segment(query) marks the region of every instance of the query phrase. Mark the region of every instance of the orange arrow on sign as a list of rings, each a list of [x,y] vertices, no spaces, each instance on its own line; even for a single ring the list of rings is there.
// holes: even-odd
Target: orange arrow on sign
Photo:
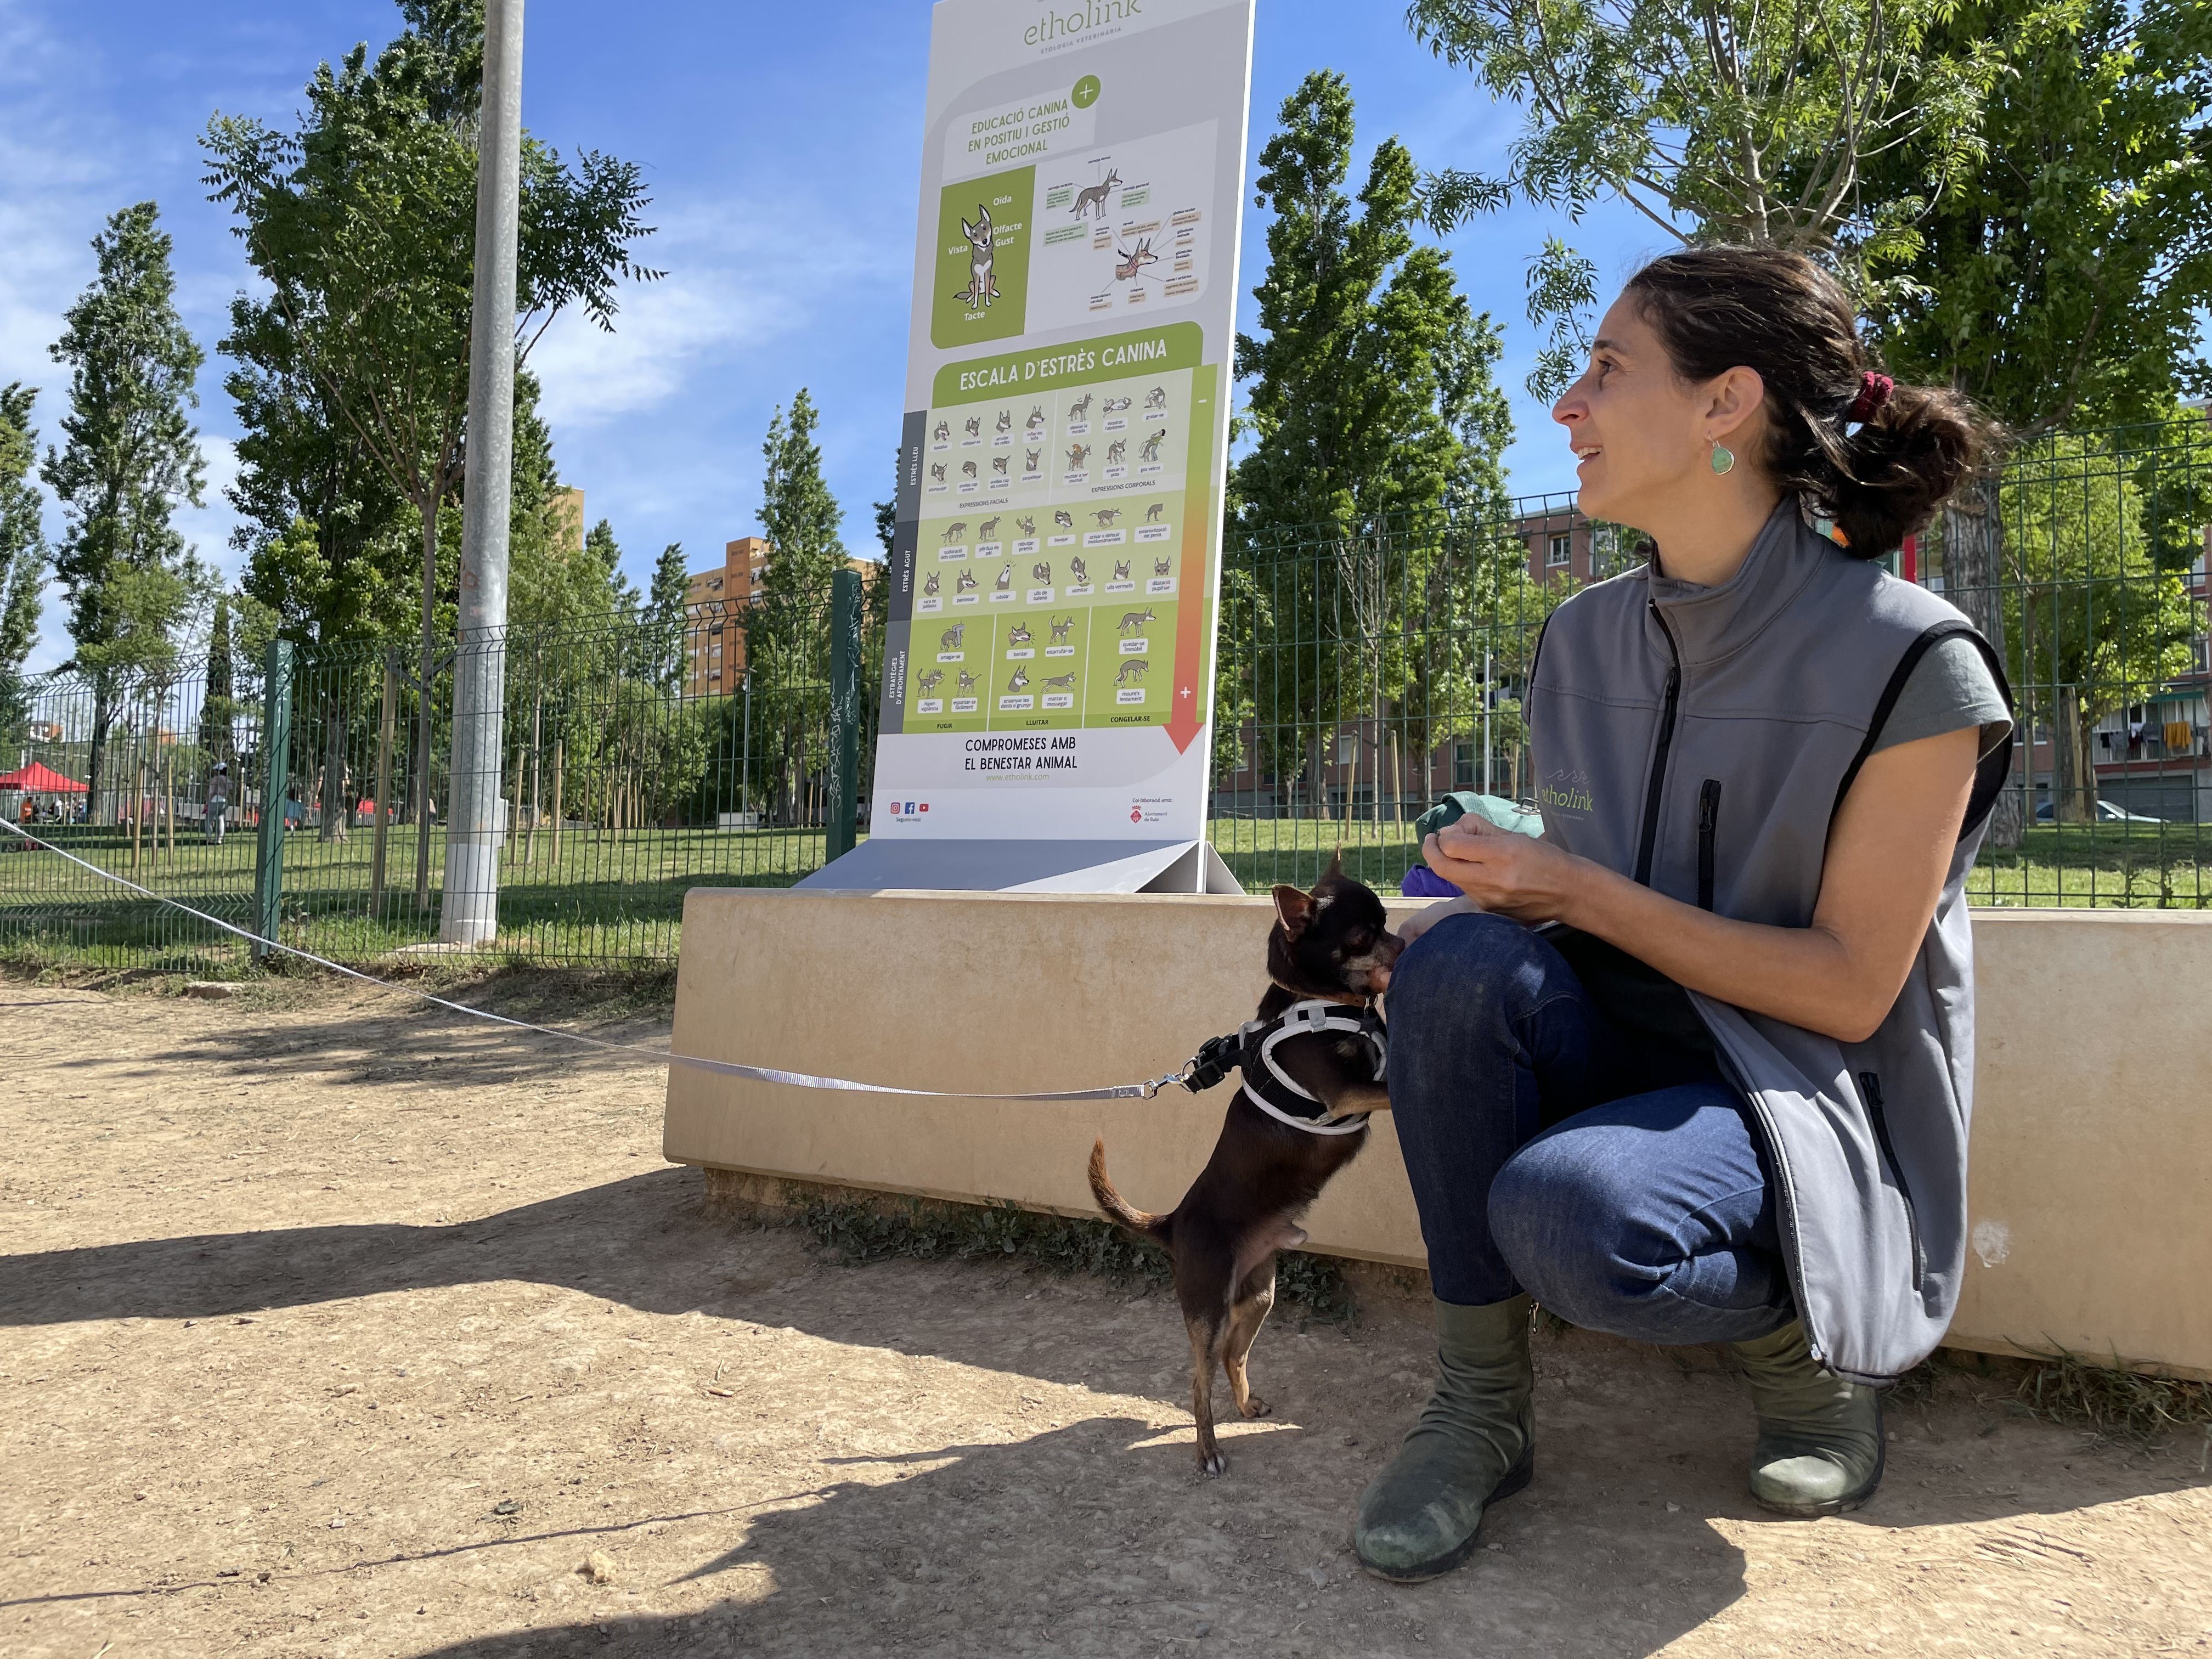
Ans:
[[[1202,663],[1203,587],[1197,594],[1187,587],[1195,571],[1202,576],[1206,557],[1206,538],[1204,514],[1188,512],[1189,499],[1202,498],[1204,492],[1194,489],[1186,501],[1185,536],[1180,572],[1175,668],[1171,693],[1172,705],[1164,728],[1180,754],[1186,751],[1201,728],[1200,709],[1204,700],[1198,683]]]

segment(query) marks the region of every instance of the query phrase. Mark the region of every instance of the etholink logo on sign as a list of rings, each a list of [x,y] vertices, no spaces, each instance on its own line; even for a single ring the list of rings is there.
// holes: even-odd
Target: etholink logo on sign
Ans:
[[[1049,9],[1024,33],[1024,44],[1034,46],[1074,37],[1115,22],[1128,21],[1141,16],[1141,0],[1085,0],[1083,5],[1065,12]]]
[[[1562,770],[1543,783],[1537,791],[1540,805],[1544,808],[1577,813],[1587,813],[1592,809],[1593,800],[1585,774],[1578,770],[1571,772]]]

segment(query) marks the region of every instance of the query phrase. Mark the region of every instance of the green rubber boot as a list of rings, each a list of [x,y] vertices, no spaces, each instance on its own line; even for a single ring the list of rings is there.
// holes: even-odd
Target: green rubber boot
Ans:
[[[1529,1348],[1530,1298],[1526,1294],[1483,1307],[1435,1303],[1438,1341],[1438,1379],[1436,1390],[1397,1454],[1364,1492],[1352,1535],[1360,1565],[1375,1576],[1401,1583],[1421,1582],[1456,1568],[1472,1553],[1486,1506],[1526,1486],[1533,1474],[1533,1374]]]
[[[1743,1367],[1757,1412],[1758,1431],[1748,1483],[1752,1497],[1765,1508],[1790,1516],[1818,1516],[1856,1509],[1876,1492],[1884,1469],[1884,1437],[1879,1391],[1870,1387],[1845,1382],[1812,1358],[1802,1322],[1794,1321],[1769,1336],[1729,1346]]]

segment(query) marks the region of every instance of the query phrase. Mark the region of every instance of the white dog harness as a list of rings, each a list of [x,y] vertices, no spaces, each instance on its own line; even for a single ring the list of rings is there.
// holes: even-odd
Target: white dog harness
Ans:
[[[1370,1114],[1363,1112],[1332,1116],[1326,1105],[1284,1072],[1274,1055],[1275,1047],[1287,1038],[1306,1035],[1340,1034],[1360,1037],[1371,1055],[1371,1081],[1381,1082],[1385,1079],[1387,1059],[1386,1030],[1381,1016],[1371,1005],[1355,1010],[1336,1002],[1308,999],[1297,1002],[1271,1019],[1247,1021],[1237,1035],[1236,1062],[1243,1075],[1240,1091],[1264,1113],[1290,1127],[1308,1133],[1334,1135],[1352,1133],[1364,1127]]]

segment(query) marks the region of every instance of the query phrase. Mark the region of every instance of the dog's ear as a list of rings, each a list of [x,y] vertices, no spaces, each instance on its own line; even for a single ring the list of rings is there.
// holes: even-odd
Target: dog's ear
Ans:
[[[1313,897],[1305,891],[1287,884],[1277,884],[1273,890],[1273,896],[1280,922],[1287,937],[1293,940],[1298,938],[1311,920],[1316,906]]]
[[[1333,852],[1332,858],[1321,879],[1325,882],[1334,878],[1339,877],[1342,874],[1341,848],[1340,843]]]

